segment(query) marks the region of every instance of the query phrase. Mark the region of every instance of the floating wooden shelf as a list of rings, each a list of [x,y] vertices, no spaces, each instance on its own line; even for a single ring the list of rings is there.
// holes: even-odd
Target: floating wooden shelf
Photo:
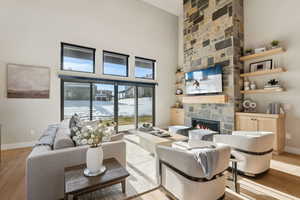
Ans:
[[[241,57],[240,59],[241,61],[245,61],[253,59],[257,59],[263,57],[270,56],[278,54],[285,52],[285,49],[283,48],[277,48],[275,49],[271,49],[264,52],[259,53],[246,56]]]
[[[184,72],[176,72],[176,75],[178,76],[182,76],[186,73]]]
[[[177,86],[182,86],[183,84],[183,82],[179,82],[175,83]]]
[[[209,103],[222,104],[226,104],[228,101],[228,96],[224,95],[211,95],[209,96],[184,96],[182,102],[188,104],[202,104]]]
[[[267,70],[252,72],[241,74],[240,73],[240,77],[246,77],[257,76],[266,75],[278,73],[282,73],[287,71],[286,69],[282,68],[277,68],[275,69]]]
[[[286,115],[282,114],[274,114],[258,113],[254,113],[240,112],[236,112],[236,115],[239,116],[243,116],[258,117],[262,117],[273,118],[277,119],[278,118],[282,118]]]
[[[245,90],[239,91],[243,94],[257,94],[262,93],[260,94],[265,93],[273,93],[282,92],[286,91],[282,88],[278,89],[278,88],[274,89],[261,89],[253,90],[249,90],[243,91]]]

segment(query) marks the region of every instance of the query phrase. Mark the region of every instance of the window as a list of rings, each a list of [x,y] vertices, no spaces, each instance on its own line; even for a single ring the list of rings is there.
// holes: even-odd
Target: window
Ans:
[[[103,53],[103,74],[108,75],[112,75],[119,76],[128,77],[128,58],[129,56],[127,55],[116,53],[105,51]]]
[[[138,101],[138,127],[140,127],[145,123],[149,123],[153,125],[154,109],[153,103],[155,102],[153,101],[154,95],[154,89],[153,87],[145,86],[139,86],[137,87],[138,99],[137,97]]]
[[[91,80],[67,79],[62,79],[61,101],[61,119],[69,119],[73,114],[77,113],[82,119],[91,120],[99,119],[107,122],[116,121],[118,126],[118,131],[124,131],[140,127],[144,123],[150,123],[154,125],[155,113],[154,97],[155,91],[155,86],[152,84],[142,84],[135,82],[129,82],[101,80],[97,81]]]
[[[82,72],[95,73],[95,49],[86,47],[83,47],[75,45],[63,43],[61,43],[61,68],[62,70],[75,71]]]
[[[154,79],[154,75],[155,63],[156,61],[154,60],[142,58],[136,57],[135,62],[135,77],[138,78],[150,79]]]
[[[64,119],[70,119],[75,113],[79,115],[81,117],[80,118],[89,120],[90,118],[90,114],[91,100],[90,102],[91,87],[90,83],[72,82],[62,82],[63,90],[63,107]]]

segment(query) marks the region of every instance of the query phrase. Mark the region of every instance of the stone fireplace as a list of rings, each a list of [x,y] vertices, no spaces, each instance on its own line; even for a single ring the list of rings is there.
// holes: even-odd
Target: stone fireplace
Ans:
[[[242,97],[240,93],[240,74],[243,70],[243,66],[239,59],[243,48],[244,39],[243,28],[243,0],[184,0],[184,63],[183,68],[185,72],[206,68],[218,64],[222,64],[223,94],[228,96],[228,103],[224,104],[184,104],[185,118],[185,124],[192,127],[194,118],[216,121],[220,123],[219,127],[221,133],[226,134],[230,133],[234,128],[235,111],[240,111],[241,107]]]

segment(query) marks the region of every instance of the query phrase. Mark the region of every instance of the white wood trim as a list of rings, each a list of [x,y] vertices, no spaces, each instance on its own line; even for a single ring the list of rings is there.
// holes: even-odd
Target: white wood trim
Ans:
[[[30,142],[16,143],[6,144],[2,144],[1,146],[1,150],[17,149],[18,148],[33,147],[34,145],[35,143],[36,145],[36,141],[32,141]]]
[[[300,155],[300,148],[298,148],[286,146],[285,149],[285,151],[289,153],[294,154]]]

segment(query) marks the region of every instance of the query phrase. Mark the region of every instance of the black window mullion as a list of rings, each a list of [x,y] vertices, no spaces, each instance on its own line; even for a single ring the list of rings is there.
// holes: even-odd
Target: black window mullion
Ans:
[[[90,83],[90,121],[93,120],[93,83]]]
[[[139,120],[138,113],[138,86],[135,86],[135,126],[137,130],[138,126],[138,122]]]
[[[61,80],[61,110],[60,108],[61,112],[61,121],[64,120],[64,82],[65,81]]]
[[[114,98],[114,120],[116,123],[116,132],[118,132],[118,125],[119,127],[118,120],[118,84],[116,83],[114,83],[114,95],[115,93]]]
[[[154,127],[155,125],[155,90],[156,92],[155,87],[154,85],[152,88],[153,89],[152,100],[152,123]]]

